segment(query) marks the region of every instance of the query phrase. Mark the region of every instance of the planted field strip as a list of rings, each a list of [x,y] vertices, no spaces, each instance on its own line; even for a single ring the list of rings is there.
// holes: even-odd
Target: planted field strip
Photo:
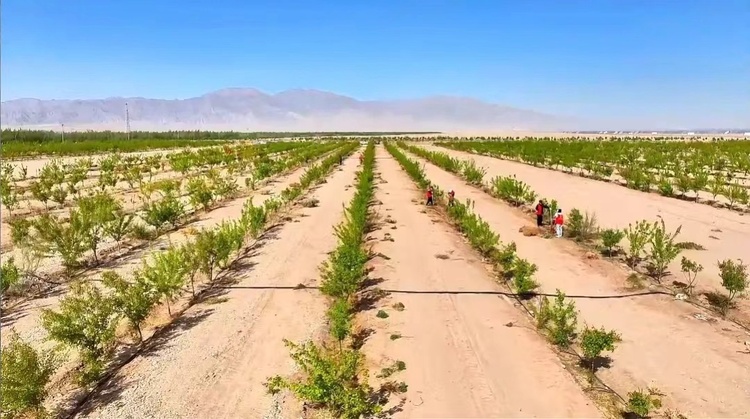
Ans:
[[[270,393],[278,397],[285,397],[287,391],[325,415],[351,419],[379,414],[391,415],[391,411],[383,411],[390,395],[405,392],[408,385],[391,381],[383,383],[377,391],[369,384],[368,364],[360,349],[366,334],[362,329],[355,331],[353,327],[354,318],[361,305],[370,298],[365,292],[367,277],[365,266],[369,256],[364,242],[366,233],[371,230],[373,221],[369,210],[374,188],[374,143],[370,141],[362,158],[363,167],[357,178],[356,192],[345,212],[345,219],[334,230],[339,240],[338,245],[321,269],[322,276],[319,289],[332,300],[327,314],[330,335],[321,342],[307,341],[300,343],[285,340],[295,364],[301,371],[301,376],[288,377],[277,375],[268,379],[266,385]],[[401,371],[407,367],[401,362],[390,368],[389,376]],[[287,416],[282,408],[279,414]]]
[[[352,182],[357,165],[356,159],[350,158],[344,162],[343,170],[337,171],[309,197],[320,201],[317,207],[295,209],[290,215],[294,220],[270,232],[263,245],[246,256],[226,278],[227,287],[218,287],[202,303],[194,305],[183,315],[184,321],[177,321],[167,345],[159,345],[127,366],[109,383],[118,389],[118,402],[109,403],[107,392],[92,400],[78,417],[210,417],[215,418],[264,417],[272,408],[273,400],[262,385],[264,379],[282,369],[291,373],[293,369],[281,338],[310,339],[325,331],[325,301],[315,290],[293,289],[302,283],[313,287],[320,263],[326,259],[326,251],[335,248],[335,238],[329,232],[340,219],[342,206],[353,194],[353,190],[341,192]]]
[[[596,376],[623,397],[635,389],[655,386],[666,394],[665,405],[691,417],[741,417],[747,415],[750,408],[750,369],[742,342],[747,339],[745,331],[733,324],[708,315],[686,304],[673,301],[672,297],[644,292],[645,296],[633,296],[623,290],[626,272],[603,261],[588,260],[572,243],[557,243],[537,237],[526,237],[517,230],[529,222],[525,215],[471,186],[459,190],[457,197],[470,199],[474,212],[480,216],[507,242],[515,242],[518,254],[536,265],[536,279],[545,293],[552,294],[557,288],[575,299],[576,308],[580,311],[579,322],[619,332],[623,339],[612,356],[614,360],[608,369],[601,369]],[[424,163],[424,170],[427,177],[438,185],[455,185],[463,183],[459,178],[429,163]]]
[[[643,193],[618,187],[612,184],[579,177],[573,177],[518,163],[426,145],[417,146],[429,152],[441,152],[460,161],[472,160],[486,172],[486,179],[512,176],[528,185],[540,198],[554,199],[568,216],[573,208],[595,215],[601,229],[624,229],[642,220],[652,222],[662,219],[671,231],[681,226],[680,234],[676,237],[675,242],[699,245],[702,249],[685,249],[666,267],[671,274],[661,282],[686,281],[681,271],[681,257],[684,256],[702,265],[705,269],[697,274],[695,295],[722,290],[720,272],[717,261],[728,259],[749,261],[747,247],[750,243],[750,223],[745,216],[705,206],[697,206],[692,203]],[[741,299],[737,301],[738,310],[733,314],[750,325],[750,302]],[[531,202],[524,202],[524,206],[534,206],[536,199]],[[627,238],[624,238],[622,247],[627,249]]]
[[[259,205],[271,198],[278,198],[283,190],[288,190],[294,185],[299,183],[310,170],[300,168],[270,186],[267,194],[263,194],[260,190],[256,196],[238,198],[231,201],[221,208],[217,208],[205,213],[190,225],[164,234],[156,238],[145,246],[135,247],[134,251],[85,273],[82,279],[94,279],[99,277],[104,270],[111,270],[126,275],[142,266],[143,261],[169,247],[182,244],[190,240],[200,229],[213,228],[227,220],[232,220],[240,218],[248,202]],[[57,290],[37,299],[25,302],[4,314],[2,327],[5,334],[12,327],[24,340],[33,344],[41,344],[47,339],[47,335],[39,322],[40,310],[44,308],[55,308],[59,302],[60,296],[67,292],[67,285],[60,285]],[[353,146],[340,150],[343,155],[351,154]],[[329,163],[337,163],[339,158],[335,155],[328,158]]]
[[[482,262],[452,230],[443,224],[434,209],[425,210],[422,191],[414,188],[395,160],[379,149],[378,164],[384,184],[375,197],[383,203],[377,209],[385,223],[372,250],[388,258],[374,258],[372,276],[385,279],[379,286],[390,294],[370,310],[367,323],[373,325],[375,332],[364,348],[368,356],[376,360],[393,358],[405,361],[408,367],[402,374],[409,387],[404,410],[393,417],[600,417],[598,410],[562,366],[544,340],[534,332],[528,319],[512,305],[513,301],[501,295],[503,290],[488,273]],[[391,315],[385,322],[373,315],[380,308]],[[393,308],[399,302],[405,307],[401,312]],[[402,337],[392,341],[390,337],[395,334]],[[391,240],[380,238],[385,233]]]
[[[210,218],[201,223],[203,228],[192,239],[185,235],[181,241],[173,233],[170,245],[162,250],[154,252],[145,259],[149,261],[135,272],[121,269],[107,271],[107,275],[125,278],[131,273],[134,281],[124,287],[153,286],[160,296],[164,295],[167,308],[171,314],[170,301],[179,303],[175,309],[181,311],[198,301],[202,301],[213,291],[213,286],[226,280],[226,275],[219,276],[220,272],[235,268],[236,258],[242,258],[251,250],[253,242],[247,243],[248,238],[253,239],[271,222],[286,202],[290,203],[299,198],[302,192],[326,176],[342,157],[351,153],[357,144],[351,144],[318,165],[313,165],[300,177],[298,182],[290,183],[280,194],[283,198],[267,198],[261,207],[248,202],[234,214],[211,214],[216,218]],[[125,342],[118,352],[118,360],[114,360],[115,371],[122,362],[130,362],[143,350],[149,349],[154,342],[148,339],[152,332],[155,339],[164,339],[163,333],[170,333],[171,329],[162,327],[171,321],[173,317],[153,308],[159,300],[141,300],[152,305],[150,311],[154,312],[150,318],[156,328],[147,328],[137,327],[138,335],[147,339],[146,343],[142,345],[128,343],[124,336]],[[80,299],[84,297],[85,304],[105,304],[110,299],[115,303],[120,291],[111,291],[107,296],[86,300],[93,293],[97,294],[96,287],[88,286],[83,293],[77,291],[61,300],[61,314],[54,314],[55,317],[73,315],[70,313],[66,314],[66,301],[72,298]],[[64,391],[57,395],[63,400],[53,400],[53,404],[66,404],[70,397],[76,398],[82,392],[75,387],[68,387],[68,392]],[[102,354],[91,360],[91,352],[80,351],[82,355],[90,354],[82,358],[84,367],[81,371],[90,375],[91,368],[99,364],[93,364]],[[166,290],[159,287],[168,284],[152,281],[161,281],[159,275],[166,275],[173,280],[180,280],[177,287],[165,294]],[[77,362],[77,358],[73,356],[67,368],[61,368],[58,372],[64,380],[70,378],[71,367]],[[183,258],[183,254],[186,259],[168,268],[163,264],[175,257]],[[134,298],[148,298],[147,289],[142,289],[140,294],[127,294]],[[42,319],[46,330],[53,316],[45,312]],[[52,337],[59,340],[62,329],[51,329]],[[193,285],[193,278],[197,274],[207,276],[201,281]],[[79,404],[74,404],[72,408],[75,412]],[[131,313],[125,315],[132,322]],[[190,283],[186,285],[187,277],[190,276]],[[188,286],[187,297],[184,289]],[[86,333],[91,333],[93,329],[88,329]],[[193,266],[196,270],[189,273]],[[257,217],[263,213],[262,219]],[[104,298],[104,302],[96,303]],[[139,278],[147,281],[140,282]]]
[[[702,197],[704,203],[715,205],[719,203],[732,209],[744,212],[750,209],[750,141],[679,142],[667,141],[593,141],[533,139],[516,140],[508,139],[503,141],[451,141],[437,143],[445,147],[514,160],[531,165],[566,171],[570,174],[613,182],[630,188],[647,192],[656,192],[667,197],[698,200]]]
[[[179,187],[179,183],[162,184],[166,189],[158,189],[163,195],[155,201],[150,196],[154,192],[149,192],[149,198],[144,204],[144,214],[138,214],[140,222],[136,224],[131,217],[125,227],[129,227],[125,234],[120,234],[119,239],[107,232],[106,237],[101,237],[98,247],[103,253],[113,250],[118,252],[127,251],[127,240],[122,240],[129,235],[136,244],[153,239],[169,231],[165,226],[177,227],[193,221],[191,214],[200,214],[195,198],[201,198],[203,210],[209,210],[219,204],[243,198],[253,193],[254,184],[249,191],[238,193],[236,179],[218,178],[213,177],[208,184],[200,178],[193,178],[199,182],[200,189],[192,190],[193,183],[188,184],[189,197],[177,197],[174,191]],[[86,256],[84,249],[69,240],[60,240],[60,236],[47,237],[38,226],[48,224],[75,239],[83,235],[86,239],[88,232],[75,230],[86,225],[78,220],[81,216],[77,216],[77,224],[70,224],[58,218],[40,218],[25,226],[26,231],[19,247],[12,255],[25,262],[22,268],[25,273],[18,283],[6,283],[3,289],[8,289],[15,295],[26,289],[23,279],[32,279],[36,280],[51,276],[60,276],[59,267],[61,263],[65,268],[65,272],[69,277],[71,270],[79,267],[81,258]],[[261,176],[267,176],[300,165],[309,160],[341,147],[341,144],[331,143],[308,149],[301,154],[289,156],[289,159],[264,170]],[[106,208],[113,206],[117,215],[94,225],[103,224],[105,228],[111,223],[122,233],[119,223],[130,215],[115,203]],[[39,245],[53,246],[51,256],[62,256],[62,262],[56,258],[45,260],[45,266],[38,265],[46,253],[38,254]],[[350,152],[356,145],[350,143],[342,148]],[[111,200],[110,196],[99,196],[96,200]],[[145,230],[145,224],[151,225],[153,230]],[[32,263],[27,261],[31,257],[35,258]]]

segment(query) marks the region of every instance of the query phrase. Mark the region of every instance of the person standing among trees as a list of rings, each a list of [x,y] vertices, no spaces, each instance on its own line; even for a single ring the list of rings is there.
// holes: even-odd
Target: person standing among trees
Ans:
[[[433,187],[431,186],[429,186],[427,190],[427,195],[426,193],[427,199],[426,205],[430,206],[434,205],[433,194],[434,194]]]
[[[448,205],[450,206],[454,206],[455,204],[455,194],[454,190],[451,189],[448,194]]]
[[[537,225],[538,227],[542,227],[543,223],[544,212],[545,210],[549,210],[550,208],[543,200],[539,200],[538,204],[536,205],[535,210],[537,218]]]
[[[558,210],[553,220],[553,223],[555,228],[556,236],[560,239],[563,235],[563,230],[564,218],[562,213],[562,209],[558,209]]]

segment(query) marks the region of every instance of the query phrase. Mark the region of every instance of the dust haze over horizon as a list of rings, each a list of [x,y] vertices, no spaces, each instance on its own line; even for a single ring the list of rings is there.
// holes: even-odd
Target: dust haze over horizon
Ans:
[[[3,2],[2,119],[3,127],[51,127],[63,124],[71,128],[124,129],[124,104],[127,100],[133,129],[337,130],[556,130],[639,129],[644,130],[737,129],[750,127],[750,2],[744,0],[620,1],[435,1],[429,8],[415,1],[387,1],[366,5],[347,2],[275,1],[244,2],[225,0],[189,2],[132,0],[114,4],[84,0],[65,4],[51,0],[10,0]]]

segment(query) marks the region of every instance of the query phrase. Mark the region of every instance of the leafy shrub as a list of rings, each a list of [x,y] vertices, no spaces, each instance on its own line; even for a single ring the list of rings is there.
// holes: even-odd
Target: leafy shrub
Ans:
[[[625,232],[621,230],[617,229],[606,229],[601,231],[601,237],[602,243],[607,252],[608,256],[612,256],[613,250],[621,241],[625,237]]]
[[[627,229],[625,231],[625,236],[629,243],[628,253],[627,256],[630,267],[634,269],[637,264],[641,259],[641,255],[650,239],[652,232],[652,226],[647,220],[640,220],[635,225],[629,224]]]
[[[79,266],[79,260],[83,255],[87,247],[87,233],[81,217],[75,216],[71,217],[70,223],[66,223],[59,219],[47,213],[33,220],[32,224],[37,234],[36,238],[38,243],[47,253],[58,254],[62,257],[64,266],[69,270]]]
[[[461,162],[461,169],[462,175],[466,181],[467,181],[471,184],[479,186],[482,185],[484,177],[486,173],[486,169],[482,167],[477,166],[474,160],[469,160]]]
[[[589,214],[587,211],[584,215],[577,209],[574,208],[570,211],[569,220],[567,224],[567,233],[569,237],[573,238],[577,241],[588,241],[594,239],[599,234],[599,230],[595,214]]]
[[[547,330],[551,341],[556,345],[566,348],[573,342],[577,321],[577,313],[574,302],[565,303],[565,294],[557,289],[554,304],[550,304],[547,297],[542,298],[539,309],[536,314],[538,328]]]
[[[52,339],[64,344],[75,347],[80,351],[84,364],[84,368],[79,377],[80,383],[87,384],[98,378],[103,368],[111,349],[115,342],[115,331],[120,317],[112,299],[102,294],[100,290],[92,285],[84,283],[77,283],[72,287],[72,291],[61,300],[58,312],[48,309],[42,310],[42,323]]]
[[[98,261],[97,251],[99,243],[104,239],[107,226],[112,223],[116,223],[117,217],[121,209],[121,204],[108,194],[99,193],[92,196],[80,198],[78,201],[78,209],[71,211],[70,223],[74,226],[79,226],[82,232],[84,241],[88,249],[92,251],[95,261]]]
[[[102,274],[102,281],[104,285],[112,290],[111,296],[116,310],[124,316],[130,323],[137,333],[140,342],[143,340],[141,325],[158,301],[159,297],[154,289],[139,272],[136,272],[132,282],[127,281],[114,271],[107,271]]]
[[[516,206],[532,203],[536,198],[536,193],[531,189],[529,185],[516,179],[515,175],[511,177],[497,176],[490,181],[490,184],[493,195],[509,202]]]
[[[519,258],[515,258],[512,271],[513,271],[514,285],[517,293],[522,296],[527,296],[540,286],[535,280],[534,282],[533,276],[537,270],[537,266],[535,264],[531,263],[524,259]]]
[[[648,389],[646,390],[638,390],[628,393],[627,408],[628,412],[636,415],[641,418],[646,418],[654,410],[661,408],[662,405],[660,395],[656,389]]]
[[[190,178],[187,184],[187,193],[188,193],[191,205],[195,208],[201,208],[206,211],[209,210],[215,199],[213,191],[206,181],[205,179],[198,177]]]
[[[270,394],[275,394],[284,389],[288,389],[301,399],[309,403],[329,409],[335,417],[347,419],[358,419],[363,416],[367,417],[380,413],[382,409],[375,401],[372,388],[368,385],[366,378],[358,377],[358,373],[363,367],[364,357],[359,351],[346,349],[339,351],[332,351],[324,347],[319,347],[311,342],[298,345],[285,340],[286,346],[290,348],[292,358],[305,375],[299,380],[285,379],[279,376],[269,378],[265,384]]]
[[[648,254],[652,267],[655,278],[659,283],[665,274],[667,266],[678,256],[681,250],[676,244],[674,240],[681,230],[681,226],[673,233],[667,233],[664,221],[660,219],[660,223],[655,221],[651,230],[650,241],[651,247]]]
[[[3,413],[3,417],[13,418],[18,417],[28,417],[32,415],[43,418],[45,414],[43,403],[47,393],[46,387],[58,363],[52,352],[46,351],[39,352],[13,332],[9,341],[0,353],[0,364],[3,375],[0,381],[0,409]]]
[[[16,265],[13,257],[9,257],[2,265],[0,269],[0,294],[5,294],[8,289],[16,285],[20,282],[21,278],[21,273]]]
[[[339,298],[334,301],[328,312],[328,315],[330,323],[331,335],[338,341],[340,351],[342,342],[346,337],[350,335],[352,326],[351,322],[352,318],[351,305],[347,299]]]
[[[604,328],[598,329],[587,327],[582,332],[580,337],[581,341],[580,345],[583,352],[584,362],[591,368],[592,372],[595,371],[597,359],[600,358],[603,351],[608,351],[612,352],[615,348],[615,344],[621,341],[620,335],[614,331],[606,331]]]
[[[736,262],[730,259],[728,259],[717,263],[720,270],[720,276],[722,280],[722,286],[728,291],[730,303],[737,295],[742,295],[748,286],[748,279],[747,266],[740,259]]]
[[[685,290],[688,296],[692,296],[697,276],[703,270],[703,266],[683,256],[681,260],[681,269],[686,279],[686,285]]]
[[[144,281],[148,288],[153,290],[156,296],[165,300],[167,304],[169,314],[171,315],[171,307],[170,303],[178,294],[185,283],[188,269],[190,265],[185,259],[185,255],[179,248],[173,247],[167,250],[153,254],[151,264],[145,263],[140,273]]]
[[[515,242],[511,242],[501,248],[497,255],[497,262],[501,265],[503,272],[508,272],[512,271],[513,266],[517,258],[517,253],[516,255],[517,248]]]
[[[383,310],[379,310],[376,314],[376,317],[383,319],[387,318],[389,317],[388,313]]]
[[[180,200],[172,193],[168,193],[160,200],[153,202],[146,203],[143,208],[145,213],[144,220],[146,223],[154,227],[158,232],[164,225],[169,224],[176,227],[179,218],[183,216],[185,212],[184,206]]]

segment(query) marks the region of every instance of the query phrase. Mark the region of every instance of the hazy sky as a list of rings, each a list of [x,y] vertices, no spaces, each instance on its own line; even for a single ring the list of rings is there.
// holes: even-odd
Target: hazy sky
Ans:
[[[26,97],[45,98],[99,98],[115,96],[138,96],[160,98],[187,98],[225,87],[254,87],[271,92],[300,87],[327,90],[361,99],[405,98],[438,94],[467,96],[527,109],[645,126],[700,127],[750,126],[750,0],[380,0],[376,1],[176,0],[2,0],[2,100]]]

